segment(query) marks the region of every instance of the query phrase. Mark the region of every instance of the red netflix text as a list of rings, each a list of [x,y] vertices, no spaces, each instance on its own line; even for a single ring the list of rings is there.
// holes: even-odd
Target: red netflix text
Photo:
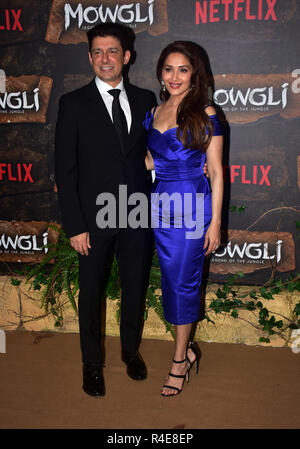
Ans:
[[[31,175],[32,163],[28,164],[24,163],[19,163],[15,164],[9,163],[0,163],[0,181],[4,181],[27,182],[34,183],[34,181]]]
[[[229,182],[233,185],[237,180],[242,184],[264,185],[269,186],[271,185],[268,176],[272,165],[263,166],[265,165],[255,165],[251,166],[241,165],[233,165],[229,166],[224,164],[223,168],[224,182]]]
[[[201,0],[195,2],[195,15],[196,25],[216,22],[233,20],[236,21],[240,19],[249,20],[262,20],[266,21],[270,20],[277,21],[277,17],[274,9],[276,4],[277,0]]]
[[[12,9],[3,9],[5,10],[0,10],[0,31],[3,30],[10,31],[8,30],[14,31],[18,30],[19,31],[24,31],[20,22],[20,18],[22,10],[20,9],[16,10]]]

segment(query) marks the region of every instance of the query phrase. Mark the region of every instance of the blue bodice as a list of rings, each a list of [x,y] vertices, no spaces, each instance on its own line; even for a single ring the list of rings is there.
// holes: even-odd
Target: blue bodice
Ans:
[[[148,111],[143,124],[148,131],[147,145],[153,158],[154,162],[156,178],[163,181],[171,181],[188,180],[197,178],[203,174],[203,166],[206,160],[206,153],[198,149],[194,150],[184,147],[182,143],[177,138],[177,127],[172,128],[162,133],[153,127],[154,112]],[[218,119],[217,114],[209,116],[214,128],[213,135],[223,135],[222,126]]]

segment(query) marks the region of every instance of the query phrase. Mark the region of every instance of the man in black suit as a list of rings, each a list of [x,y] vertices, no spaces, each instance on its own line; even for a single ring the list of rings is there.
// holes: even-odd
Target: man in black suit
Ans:
[[[146,379],[147,373],[146,366],[138,350],[146,284],[151,263],[152,247],[152,229],[110,228],[101,229],[97,226],[96,217],[99,210],[95,200],[100,193],[107,192],[115,195],[117,210],[125,204],[118,204],[119,185],[127,185],[128,195],[137,192],[149,194],[151,181],[145,167],[146,133],[142,124],[145,115],[156,103],[155,95],[151,92],[126,83],[122,75],[123,68],[129,63],[133,47],[134,33],[130,28],[118,24],[102,23],[88,31],[89,59],[96,77],[90,84],[62,96],[60,100],[55,139],[55,173],[63,224],[72,246],[79,254],[79,322],[83,369],[83,390],[93,396],[105,395],[102,367],[103,359],[100,343],[100,298],[104,291],[108,264],[114,251],[117,259],[121,285],[121,318],[120,327],[122,359],[127,366],[127,375],[136,380]]]

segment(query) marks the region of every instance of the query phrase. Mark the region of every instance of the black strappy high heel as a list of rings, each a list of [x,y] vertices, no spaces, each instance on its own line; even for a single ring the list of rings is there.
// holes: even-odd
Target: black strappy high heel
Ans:
[[[188,370],[189,372],[190,370],[195,362],[196,362],[195,366],[196,372],[197,375],[199,370],[200,355],[200,351],[197,345],[192,341],[190,343],[189,341],[188,349],[191,349],[195,356],[196,357],[194,361],[192,363],[190,360],[188,357],[188,355],[186,358],[190,365],[190,366]]]
[[[177,392],[178,393],[166,394],[161,393],[161,395],[165,397],[177,395],[182,391],[184,383],[184,381],[189,382],[189,370],[188,368],[186,374],[182,375],[172,374],[174,373],[169,372],[168,376],[176,378],[180,378],[184,379],[181,389],[177,387],[170,385],[163,385],[162,389],[163,388],[175,389]],[[177,361],[173,359],[173,362],[178,364],[183,363],[187,361],[189,361],[187,357],[183,360],[179,361]]]

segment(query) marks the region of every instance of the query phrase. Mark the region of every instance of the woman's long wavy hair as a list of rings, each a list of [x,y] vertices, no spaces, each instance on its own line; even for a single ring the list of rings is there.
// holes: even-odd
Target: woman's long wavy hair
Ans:
[[[162,78],[162,73],[165,61],[171,53],[181,53],[188,59],[191,64],[193,69],[191,79],[191,88],[178,106],[176,119],[178,127],[177,132],[177,138],[182,142],[184,146],[193,149],[200,149],[204,152],[210,143],[213,131],[213,125],[204,110],[211,102],[209,97],[210,79],[207,71],[208,59],[205,50],[194,42],[186,41],[175,41],[163,49],[157,63],[157,78],[161,84]],[[163,101],[167,101],[170,96],[169,91],[161,89],[159,98]]]

